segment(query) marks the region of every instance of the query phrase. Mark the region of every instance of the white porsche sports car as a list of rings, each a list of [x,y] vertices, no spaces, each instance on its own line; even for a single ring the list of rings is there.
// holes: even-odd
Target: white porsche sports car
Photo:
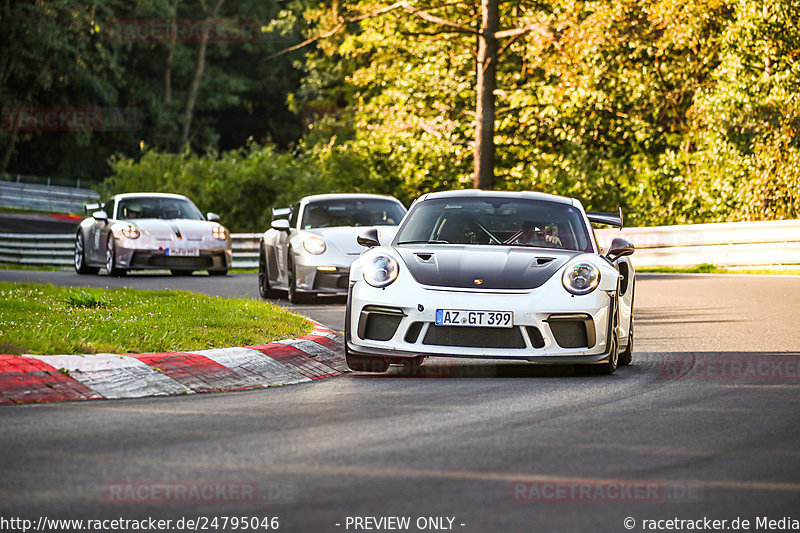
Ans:
[[[278,298],[285,290],[293,303],[308,303],[318,294],[347,294],[350,265],[364,250],[357,242],[357,236],[367,227],[372,227],[383,242],[389,242],[406,212],[405,207],[394,197],[369,194],[325,194],[305,197],[292,207],[274,210],[271,228],[263,234],[260,245],[258,284],[262,298]]]
[[[351,265],[345,328],[345,353],[348,366],[356,371],[383,372],[392,364],[418,365],[428,356],[507,359],[547,364],[576,364],[594,373],[612,374],[619,364],[630,364],[633,352],[633,302],[635,273],[628,257],[635,250],[628,241],[616,237],[606,253],[600,251],[590,222],[622,226],[622,214],[586,213],[578,200],[540,193],[466,190],[426,194],[415,201],[389,245],[381,245],[373,229],[364,232],[357,240],[369,249]]]
[[[125,275],[131,269],[168,269],[175,275],[189,275],[195,270],[205,270],[211,275],[226,275],[231,266],[231,242],[228,230],[218,223],[219,216],[210,212],[204,217],[192,201],[182,195],[161,193],[130,193],[116,195],[103,204],[89,204],[85,209],[93,214],[81,222],[76,233],[74,262],[75,270],[81,274],[96,274],[103,266],[111,276]]]

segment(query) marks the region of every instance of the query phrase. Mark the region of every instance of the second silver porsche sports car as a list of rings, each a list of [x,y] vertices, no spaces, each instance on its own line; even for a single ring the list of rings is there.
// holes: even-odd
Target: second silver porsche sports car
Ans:
[[[259,292],[263,298],[278,298],[285,290],[293,303],[310,302],[316,294],[347,294],[350,265],[364,250],[357,242],[357,235],[367,228],[376,228],[382,240],[389,242],[406,212],[405,207],[394,197],[368,194],[326,194],[305,197],[290,208],[276,209],[271,227],[261,238],[259,260]]]
[[[426,357],[494,358],[546,364],[580,365],[588,371],[609,374],[631,361],[633,350],[633,301],[635,272],[627,256],[633,253],[633,245],[621,238],[614,238],[608,251],[600,251],[591,226],[591,222],[622,226],[622,214],[586,213],[578,200],[540,193],[468,190],[433,193],[422,196],[413,204],[390,245],[382,245],[373,231],[364,231],[358,241],[369,248],[351,267],[345,325],[345,357],[352,370],[382,372],[395,363],[417,366]]]
[[[111,276],[123,275],[134,269],[168,269],[175,275],[187,275],[196,270],[205,270],[211,275],[226,275],[231,266],[231,245],[229,231],[218,222],[218,215],[209,212],[205,217],[190,199],[182,195],[161,193],[129,193],[114,196],[103,204],[89,204],[85,209],[93,214],[81,222],[76,235],[74,262],[75,270],[81,274],[96,274],[103,266]]]

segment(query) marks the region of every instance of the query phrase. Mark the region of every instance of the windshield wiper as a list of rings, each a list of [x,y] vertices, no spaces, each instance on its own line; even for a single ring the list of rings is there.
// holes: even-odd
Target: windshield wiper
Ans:
[[[398,242],[397,245],[412,244],[452,244],[447,241],[443,240],[414,240],[410,241],[406,241]]]

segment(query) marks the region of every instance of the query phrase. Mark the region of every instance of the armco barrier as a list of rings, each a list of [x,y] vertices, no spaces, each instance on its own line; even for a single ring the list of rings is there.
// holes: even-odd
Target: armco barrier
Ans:
[[[707,263],[723,266],[800,265],[800,220],[707,224],[595,230],[600,246],[607,248],[614,237],[621,236],[631,241],[638,248],[632,259],[635,266],[642,267],[677,266],[691,266]],[[0,234],[0,262],[40,265],[44,264],[68,266],[73,262],[74,235],[14,234]],[[259,233],[231,234],[234,268],[256,268],[258,264]]]
[[[637,249],[632,259],[634,266],[643,267],[667,267],[694,266],[705,263],[724,266],[800,265],[800,219],[777,221],[722,223],[651,227],[595,230],[600,246],[607,248],[614,237],[621,236],[633,243]]]
[[[38,184],[15,182],[0,180],[0,206],[9,208],[58,213],[83,213],[84,204],[98,201],[100,195],[93,190],[44,184]]]
[[[69,266],[73,264],[75,234],[18,234],[0,233],[0,263],[16,263],[24,265],[44,265]],[[260,234],[255,233],[231,234],[233,254],[233,268],[256,268],[258,264],[258,250]]]

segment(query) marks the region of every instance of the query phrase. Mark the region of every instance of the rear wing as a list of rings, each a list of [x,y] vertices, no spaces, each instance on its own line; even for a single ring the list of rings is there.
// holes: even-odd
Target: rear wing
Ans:
[[[622,210],[620,207],[618,213],[591,212],[587,212],[586,215],[590,222],[595,223],[608,225],[623,228],[623,221]]]
[[[287,207],[288,208],[273,208],[272,213],[272,220],[285,219],[289,219],[291,212],[291,208]]]

